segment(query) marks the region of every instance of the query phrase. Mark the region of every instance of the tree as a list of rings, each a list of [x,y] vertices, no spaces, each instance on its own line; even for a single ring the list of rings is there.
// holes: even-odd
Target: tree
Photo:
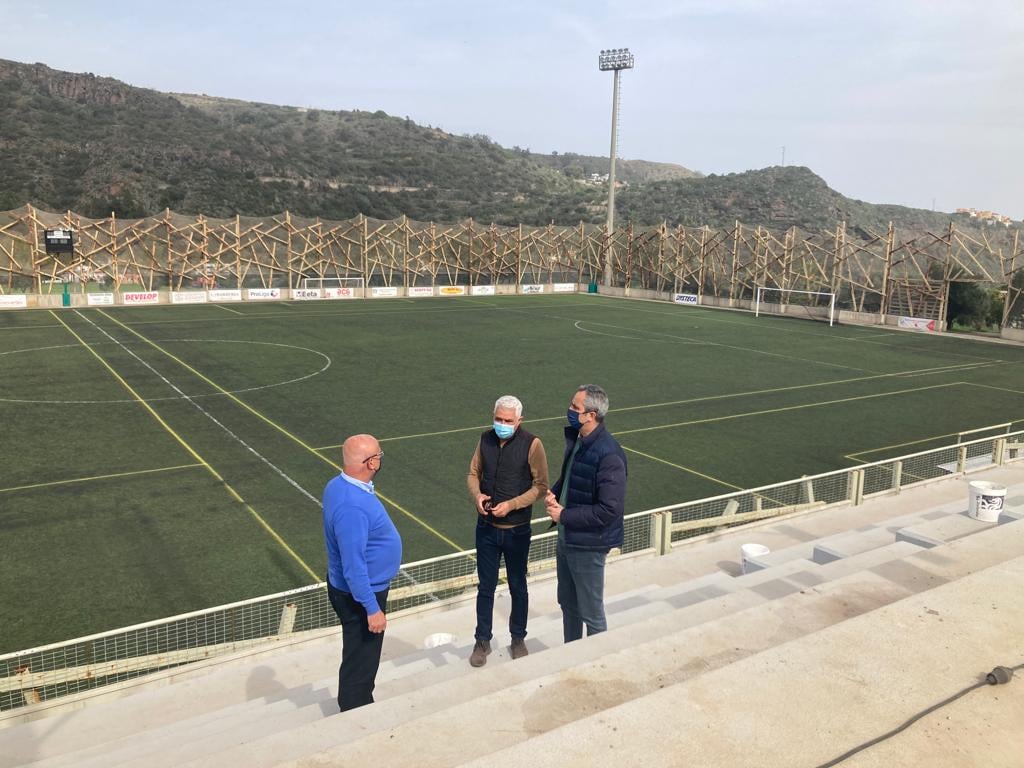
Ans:
[[[951,282],[950,286],[947,316],[947,320],[951,328],[956,324],[978,330],[986,330],[989,326],[989,319],[992,301],[991,291],[977,283],[959,282]]]

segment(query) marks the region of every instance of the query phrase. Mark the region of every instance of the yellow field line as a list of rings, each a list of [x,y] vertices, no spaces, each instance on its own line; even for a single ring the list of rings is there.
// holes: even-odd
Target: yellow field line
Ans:
[[[922,387],[839,399],[742,413],[687,421],[628,430],[619,430],[614,433],[616,436],[709,423],[770,414],[830,405],[922,391],[959,385],[961,381],[943,384],[933,385]]]
[[[342,467],[278,424],[179,358],[140,333],[99,309],[101,314],[173,360],[249,412],[321,460],[341,472]],[[382,500],[452,547],[456,551],[464,551],[462,547],[416,515],[378,491],[376,495]]]
[[[952,367],[946,365],[929,368],[911,370],[813,383],[699,397],[680,400],[624,407],[613,409],[616,414],[626,412],[750,396],[806,389],[921,374],[926,375],[937,375],[960,372],[961,367],[973,368],[975,363],[967,363]],[[417,438],[438,436],[487,429],[490,425],[483,424],[467,427],[382,438],[378,442],[387,442]],[[532,419],[524,419],[523,423],[530,424],[562,420],[565,415]],[[328,450],[340,448],[340,443],[321,447],[315,450]]]
[[[8,326],[0,328],[0,331],[5,331],[29,329],[48,328],[58,328],[61,326],[52,324],[50,325],[32,325],[12,326]]]
[[[227,492],[245,508],[270,535],[313,579],[315,583],[319,583],[320,577],[309,566],[264,519],[218,472],[153,409],[151,405],[136,392],[120,374],[51,309],[50,311],[59,323],[107,369],[114,377],[187,452],[219,482],[223,485]]]
[[[224,311],[232,313],[236,315],[244,316],[247,314],[225,306],[216,302],[211,305]]]
[[[69,479],[0,489],[0,493],[6,493],[62,485],[141,475],[193,468],[203,467],[202,464],[195,463],[170,467],[91,476],[87,477]]]
[[[745,488],[714,477],[696,470],[638,450],[622,445],[623,450],[631,452],[646,458],[675,468],[727,487],[737,490],[746,490]]]

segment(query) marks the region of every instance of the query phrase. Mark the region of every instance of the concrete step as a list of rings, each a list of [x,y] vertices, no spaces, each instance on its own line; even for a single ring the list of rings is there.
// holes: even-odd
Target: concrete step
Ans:
[[[387,732],[375,734],[310,756],[307,764],[357,764],[386,748],[389,766],[456,765],[474,757],[489,755],[503,742],[523,743],[539,734],[621,703],[658,695],[649,682],[653,679],[659,688],[696,677],[710,668],[723,668],[742,658],[822,629],[916,593],[924,592],[975,572],[1011,561],[1024,550],[1024,537],[992,530],[927,551],[918,551],[894,563],[910,567],[891,571],[894,579],[874,568],[766,603],[755,609],[699,625],[689,634],[652,641],[669,644],[658,651],[650,643],[633,646],[621,642],[620,650],[551,678],[528,681],[495,697],[484,698],[436,715],[430,715]],[[453,742],[416,750],[403,750],[403,744],[430,744],[428,734],[441,728],[444,721],[464,724]],[[665,708],[647,709],[646,726],[636,725],[639,733],[664,717]],[[832,596],[814,608],[806,596],[819,594]],[[911,571],[924,572],[914,579],[901,578]],[[705,648],[696,638],[703,636],[712,644]],[[298,767],[294,757],[281,764]],[[593,741],[587,753],[593,765]],[[492,728],[495,721],[502,722],[502,729]],[[774,663],[786,666],[784,657]],[[561,755],[551,755],[559,763]]]
[[[737,586],[732,593],[708,591],[697,600],[692,600],[693,593],[709,590],[708,585],[692,590],[676,585],[649,593],[645,597],[659,599],[644,606],[635,606],[625,613],[633,612],[634,621],[616,623],[610,615],[611,628],[609,632],[576,644],[553,649],[552,653],[544,655],[543,664],[553,671],[560,671],[571,665],[588,659],[597,661],[604,652],[652,641],[661,635],[674,633],[719,620],[726,616],[764,606],[771,600],[753,589]],[[856,558],[820,567],[807,560],[803,567],[823,572],[821,583],[812,588],[822,594],[830,592],[829,580],[839,580],[873,565],[920,551],[918,547],[904,542],[859,556],[859,567]],[[257,747],[241,747],[238,755],[225,759],[246,761],[258,760],[264,747],[271,752],[286,748],[281,740],[272,739],[272,744],[261,742]],[[794,586],[778,593],[784,599],[795,594],[806,594],[809,587]],[[885,578],[869,574],[865,578],[874,583],[887,583]],[[742,583],[744,579],[732,579],[723,573],[718,575],[727,582]],[[195,765],[212,765],[217,763],[199,759]],[[749,581],[756,577],[765,580],[759,573],[743,577]],[[311,737],[303,735],[302,744],[308,744]],[[589,654],[581,657],[580,650],[590,650]],[[418,710],[429,711],[427,705],[421,705]],[[893,586],[901,594],[906,590]],[[314,724],[309,727],[315,730],[320,726]],[[374,710],[386,702],[380,702]]]
[[[897,602],[748,657],[699,677],[694,677],[573,722],[568,728],[535,705],[536,721],[547,721],[543,728],[499,751],[494,749],[447,760],[424,754],[424,764],[485,768],[504,765],[562,768],[589,768],[597,761],[626,765],[674,765],[681,761],[716,768],[744,765],[765,766],[820,765],[882,733],[974,681],[995,660],[1018,660],[1024,624],[1024,599],[1020,590],[1006,590],[1003,585],[1024,580],[1024,559],[1020,557],[966,576],[962,580]],[[1024,740],[1014,726],[1022,707],[1021,694],[1012,690],[983,688],[899,735],[854,758],[850,765],[1019,766]],[[487,724],[469,721],[460,730],[469,740],[487,729]],[[516,708],[510,707],[508,729],[523,727]],[[333,764],[337,751],[315,757],[318,765]],[[990,620],[994,609],[1003,620]]]
[[[59,760],[41,762],[38,768],[54,768],[65,765],[91,765],[86,758],[100,756],[97,765],[112,765],[146,756],[149,766],[170,765],[202,754],[228,736],[239,743],[285,730],[334,714],[334,689],[336,677],[332,675],[277,694],[278,701],[256,700],[224,708],[212,716],[204,714],[148,731],[139,738],[129,737],[116,744],[97,745]],[[740,609],[768,601],[921,550],[905,541],[824,567],[808,561],[788,563],[786,568],[733,578],[722,572],[662,588],[647,587],[611,597],[608,604],[609,621],[613,629],[678,610],[676,630],[706,619],[705,614],[693,614],[690,622],[683,608],[742,590],[750,590],[750,595],[732,606]],[[464,643],[418,652],[382,663],[376,697],[381,701],[459,677],[470,672],[466,660],[473,645]],[[545,630],[527,639],[532,653],[562,644],[560,614],[554,614],[545,621],[531,620],[532,630]],[[505,649],[496,644],[489,664],[500,663]]]
[[[119,764],[147,757],[148,765],[174,765],[185,754],[203,754],[209,739],[222,740],[227,733],[240,740],[254,739],[338,712],[335,700],[341,637],[336,635],[312,649],[302,649],[270,659],[241,674],[238,669],[244,660],[173,689],[167,686],[132,697],[122,698],[75,712],[73,728],[66,723],[55,738],[40,740],[47,727],[45,720],[0,731],[0,766],[32,764],[40,768]],[[471,671],[467,661],[472,648],[472,626],[468,629],[469,643],[414,650],[382,661],[375,695],[379,700],[440,683]],[[534,654],[562,641],[562,624],[560,611],[530,618],[528,646]],[[609,596],[609,611],[629,610],[639,604],[637,597],[656,588],[654,584]],[[511,660],[506,647],[495,641],[489,665]],[[245,679],[244,691],[238,684]],[[193,707],[182,706],[191,700]]]
[[[895,541],[894,533],[885,527],[869,527],[864,529],[830,537],[814,545],[811,559],[818,564],[824,564],[864,552],[879,547],[885,546]]]
[[[979,521],[964,513],[945,516],[928,522],[902,528],[896,532],[896,540],[901,541],[908,541],[923,547],[933,547],[995,527],[997,523]]]
[[[912,513],[884,520],[850,531],[829,535],[800,543],[771,552],[767,555],[748,559],[748,563],[756,570],[772,567],[794,560],[810,559],[821,564],[894,542],[894,532],[901,528],[930,521],[956,512],[949,508]]]
[[[729,615],[651,639],[636,646],[619,642],[597,658],[501,689],[499,695],[479,695],[442,711],[430,711],[416,719],[322,751],[289,757],[282,765],[341,764],[362,765],[385,749],[390,768],[454,765],[527,740],[539,734],[633,700],[643,698],[663,688],[731,664],[742,658],[909,595],[908,591],[874,574],[861,573]],[[473,722],[457,729],[458,739],[432,739],[428,735],[467,721]]]

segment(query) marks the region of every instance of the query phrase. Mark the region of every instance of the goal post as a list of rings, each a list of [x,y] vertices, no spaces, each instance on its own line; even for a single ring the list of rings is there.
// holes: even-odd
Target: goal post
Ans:
[[[836,293],[826,291],[810,291],[760,286],[756,286],[754,310],[755,317],[765,314],[781,315],[803,317],[828,323],[830,327],[835,325],[835,307]]]
[[[301,285],[305,289],[319,290],[324,298],[365,298],[365,278],[361,277],[304,277]]]

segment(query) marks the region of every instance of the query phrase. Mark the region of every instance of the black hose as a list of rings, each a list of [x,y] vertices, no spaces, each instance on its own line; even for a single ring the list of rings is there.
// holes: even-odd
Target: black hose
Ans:
[[[1014,671],[1024,668],[1024,662],[1013,667],[997,666],[982,680],[971,685],[915,714],[899,726],[881,735],[859,745],[825,763],[820,764],[817,768],[830,768],[848,759],[854,755],[896,735],[929,714],[955,701],[970,692],[986,685],[1006,684],[1011,680]]]

